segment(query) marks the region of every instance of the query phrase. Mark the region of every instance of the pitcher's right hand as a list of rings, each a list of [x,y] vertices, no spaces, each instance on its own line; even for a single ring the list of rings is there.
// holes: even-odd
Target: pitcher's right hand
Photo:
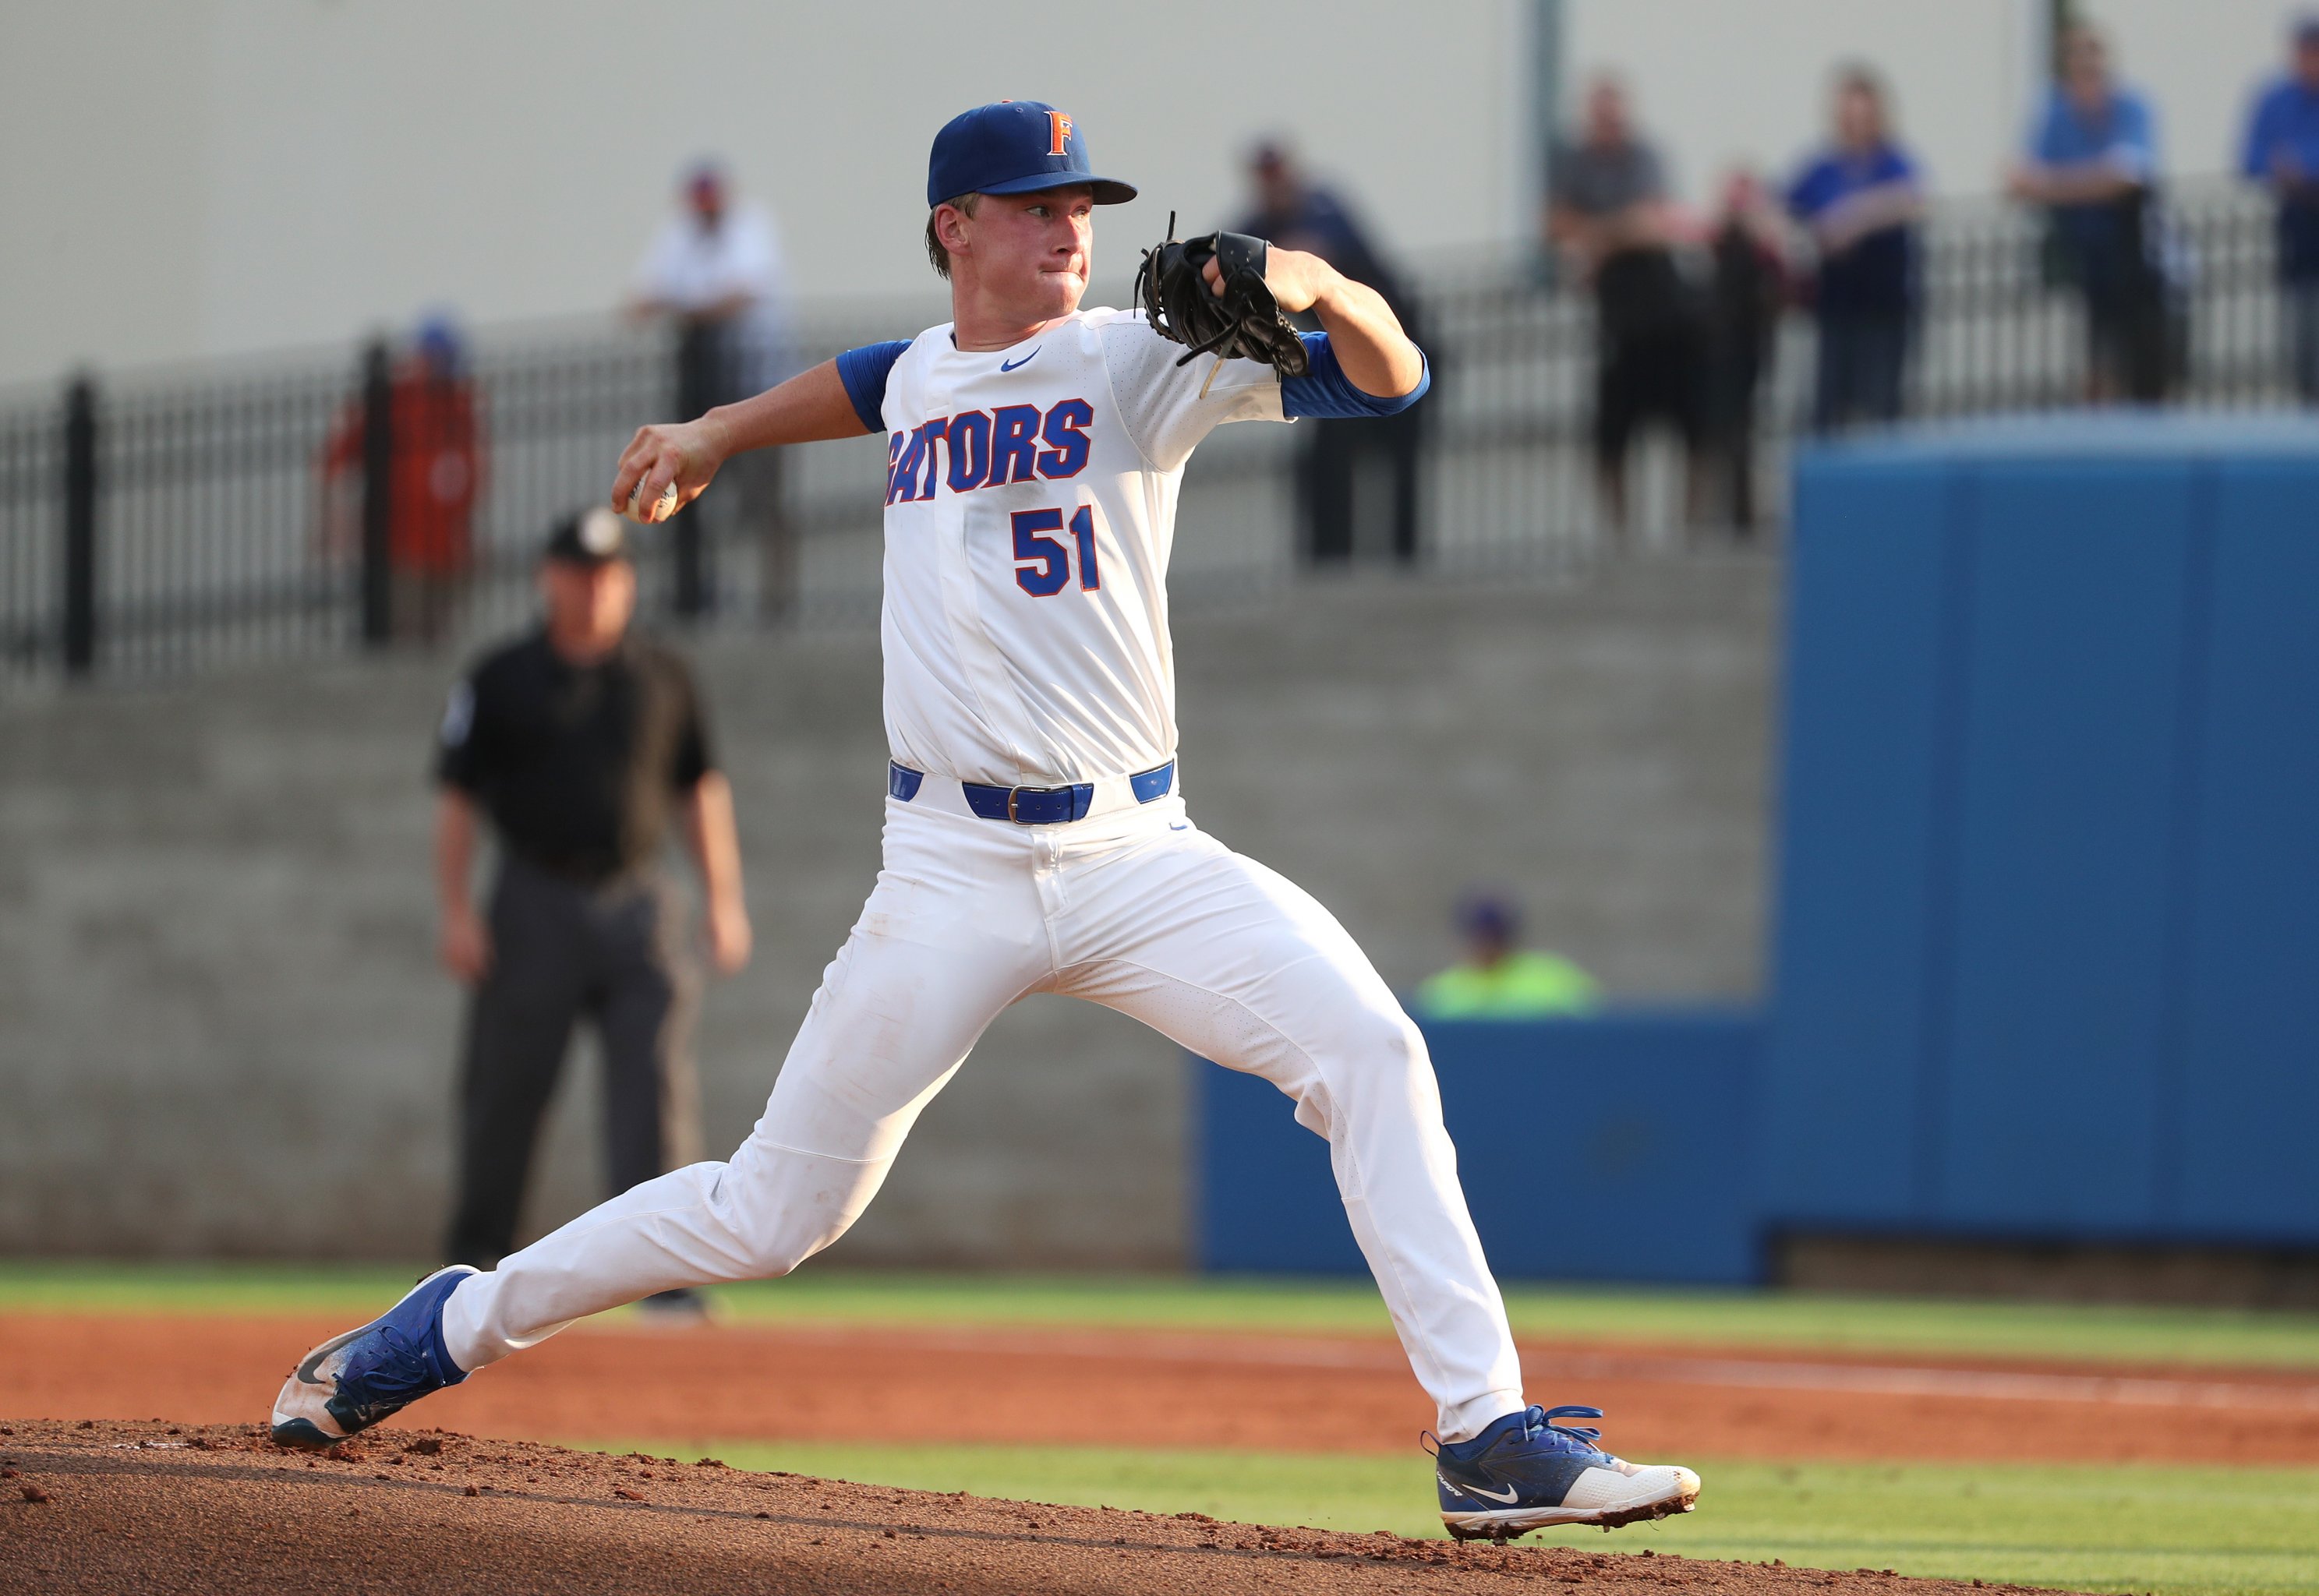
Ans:
[[[611,504],[619,513],[643,525],[664,520],[699,496],[713,479],[724,457],[717,430],[704,419],[688,423],[649,425],[640,428],[622,455],[612,487]],[[674,501],[668,500],[668,489],[675,488]]]

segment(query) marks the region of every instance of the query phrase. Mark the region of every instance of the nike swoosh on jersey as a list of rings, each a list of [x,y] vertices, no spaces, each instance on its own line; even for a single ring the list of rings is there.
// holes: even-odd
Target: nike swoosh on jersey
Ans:
[[[1041,346],[1019,360],[1010,363],[1002,361],[999,370],[1003,373],[1011,371],[1029,363],[1040,351],[1044,346]]]

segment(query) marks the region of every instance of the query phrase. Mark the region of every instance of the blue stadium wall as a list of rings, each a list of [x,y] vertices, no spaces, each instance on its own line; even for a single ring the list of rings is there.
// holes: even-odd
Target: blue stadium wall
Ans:
[[[1471,1207],[1495,1265],[1508,1277],[1748,1281],[1780,1231],[2319,1248],[2319,425],[2235,419],[2094,418],[1921,432],[1813,453],[1799,463],[1791,542],[1773,993],[1764,1015],[1648,1014],[1591,1021],[1429,1027]],[[1359,1269],[1323,1147],[1265,1084],[1201,1065],[1195,1097],[1199,1255],[1213,1269]]]
[[[1425,1026],[1469,1208],[1493,1267],[1505,1277],[1740,1283],[1760,1275],[1749,1133],[1764,1028],[1752,1015],[1703,1013],[1530,1023],[1442,1022]],[[1336,1194],[1326,1142],[1294,1122],[1292,1101],[1265,1080],[1193,1061],[1197,1205],[1192,1227],[1202,1265],[1210,1269],[1278,1273],[1362,1271],[1365,1267]]]

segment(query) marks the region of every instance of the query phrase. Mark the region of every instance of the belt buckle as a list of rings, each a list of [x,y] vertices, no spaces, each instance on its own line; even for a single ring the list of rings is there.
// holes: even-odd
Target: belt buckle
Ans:
[[[1017,807],[1017,798],[1023,789],[1016,787],[1010,787],[1007,790],[1006,816],[1010,823],[1019,825],[1025,824],[1018,817]]]

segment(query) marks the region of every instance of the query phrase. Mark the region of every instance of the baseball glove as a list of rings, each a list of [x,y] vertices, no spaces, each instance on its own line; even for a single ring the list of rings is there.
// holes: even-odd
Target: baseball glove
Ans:
[[[1268,243],[1249,235],[1221,231],[1187,240],[1175,240],[1172,214],[1168,240],[1144,252],[1136,286],[1136,302],[1160,336],[1189,347],[1176,364],[1183,365],[1200,354],[1214,353],[1221,359],[1245,358],[1273,365],[1286,377],[1304,376],[1309,368],[1306,350],[1265,279]],[[1221,263],[1223,293],[1214,293],[1203,270],[1211,258]]]

